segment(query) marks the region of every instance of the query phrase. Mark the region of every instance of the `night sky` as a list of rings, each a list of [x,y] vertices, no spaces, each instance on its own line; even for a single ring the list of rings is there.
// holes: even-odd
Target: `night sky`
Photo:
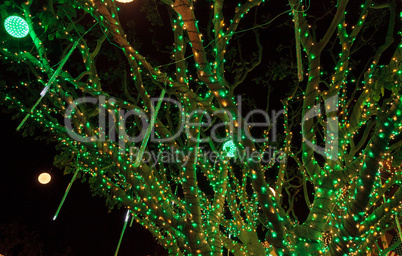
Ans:
[[[0,117],[1,127],[0,137],[2,142],[0,190],[0,225],[7,223],[18,223],[26,226],[28,231],[33,231],[39,235],[39,241],[43,243],[43,255],[114,255],[123,225],[126,213],[124,209],[115,209],[109,214],[104,199],[97,197],[92,197],[88,184],[77,180],[73,185],[56,221],[52,220],[54,215],[72,175],[63,175],[63,170],[56,169],[52,164],[55,153],[54,145],[35,140],[34,137],[22,137],[21,133],[14,131],[20,122],[11,119],[10,115],[1,113]],[[151,234],[138,224],[134,223],[132,227],[127,228],[120,248],[119,255],[153,255],[156,246]],[[50,172],[53,180],[47,185],[40,184],[37,179],[41,172]]]

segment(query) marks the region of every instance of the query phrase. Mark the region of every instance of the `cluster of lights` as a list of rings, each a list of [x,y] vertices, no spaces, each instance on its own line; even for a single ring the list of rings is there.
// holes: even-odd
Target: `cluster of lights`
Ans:
[[[223,146],[223,151],[226,152],[226,156],[231,158],[235,156],[236,150],[236,146],[232,140],[228,140],[230,141],[225,142]]]
[[[72,103],[67,93],[55,98],[52,90],[49,97],[62,108],[56,110],[44,105],[33,113],[34,120],[51,130],[65,146],[78,153],[77,163],[92,176],[103,193],[111,194],[114,201],[125,205],[133,214],[134,219],[152,231],[166,248],[175,248],[178,239],[182,239],[184,251],[209,245],[212,251],[222,251],[222,242],[214,236],[240,237],[246,232],[255,232],[254,223],[261,211],[272,217],[266,224],[268,228],[274,230],[269,235],[271,241],[280,240],[285,248],[289,248],[293,251],[309,251],[310,241],[300,237],[296,245],[288,244],[288,228],[294,224],[289,217],[277,210],[280,206],[275,197],[281,195],[287,167],[285,162],[281,163],[275,189],[266,184],[264,174],[245,160],[245,166],[253,171],[237,178],[227,159],[221,162],[208,163],[200,159],[183,167],[168,183],[166,175],[166,167],[158,166],[153,169],[139,161],[134,165],[127,159],[116,153],[126,149],[111,141],[84,144],[79,143],[57,132],[63,128],[59,124],[45,118],[44,111],[55,113],[65,113],[63,103]],[[357,172],[353,173],[327,163],[320,167],[312,150],[306,149],[302,151],[302,161],[298,161],[298,156],[291,153],[292,133],[288,124],[288,106],[284,106],[285,123],[284,128],[286,135],[284,150],[285,154],[295,158],[303,174],[314,184],[316,192],[313,204],[307,203],[312,212],[305,225],[315,230],[321,230],[328,225],[334,229],[343,230],[342,220],[347,219],[348,223],[360,223],[362,219],[368,217],[366,212],[341,216],[347,213],[347,205],[357,199],[345,197],[343,191],[349,189],[349,180],[355,180],[357,185],[354,189],[374,201],[379,195],[365,189],[367,183],[378,178],[373,167],[375,163],[370,160],[377,145],[400,132],[401,110],[397,108],[391,122],[385,122],[373,137],[373,141],[367,148],[367,152],[356,165]],[[199,82],[215,89],[210,90],[222,106],[229,109],[236,104],[226,89],[219,86],[218,80],[223,74],[221,69],[228,37],[222,37],[224,30],[223,15],[218,13],[215,18],[216,22],[217,48],[214,52],[219,60],[213,64],[217,71],[217,76],[202,63],[206,53],[202,51],[195,51],[196,68],[202,70],[200,80],[196,80],[185,74],[189,71],[177,64],[176,83],[173,78],[165,78],[171,87],[183,89],[182,105],[190,106],[189,102],[195,99],[194,92],[186,88],[190,82]],[[362,94],[362,110],[355,124],[351,120],[356,116],[346,110],[340,113],[346,118],[341,120],[342,151],[339,156],[347,165],[360,158],[353,157],[347,159],[350,141],[371,116],[370,110],[380,110],[375,103],[369,104],[368,86],[364,85]],[[125,41],[117,28],[116,13],[108,16],[111,31],[122,37],[128,59],[139,60],[140,67],[132,68],[134,80],[145,104],[149,110],[149,96],[141,82],[142,68],[155,77],[162,76],[160,70],[154,68]],[[342,104],[347,104],[347,94],[345,88],[349,55],[345,39],[350,38],[342,21],[339,27],[342,47],[342,52],[332,80],[334,90],[340,91]],[[178,20],[174,20],[174,30],[177,34],[174,58],[184,59],[183,35],[178,34],[187,28],[192,28],[188,32],[194,45],[198,47],[203,45],[197,26],[193,19],[184,19],[179,16]],[[310,34],[298,27],[301,31],[300,42],[304,47],[310,62],[308,74],[309,85],[319,81],[321,68],[310,51],[314,45]],[[365,250],[363,241],[358,238],[341,237],[331,232],[324,250],[333,250],[337,252],[350,252],[353,246],[360,245],[359,250]],[[19,16],[5,22],[6,31],[11,35],[18,38],[26,36],[29,31],[26,21]],[[78,109],[68,118],[76,120],[82,124],[76,128],[80,134],[91,136],[100,134]],[[216,193],[214,200],[207,198],[196,182],[198,172],[202,172]],[[232,219],[222,231],[212,223],[208,223],[211,217],[224,218],[225,201],[233,213]],[[245,147],[244,141],[239,141],[237,148],[233,140],[223,143],[222,150],[230,158]],[[309,94],[302,96],[305,102],[318,102],[326,92],[322,93],[316,88]],[[91,80],[83,92],[103,94]],[[157,125],[155,130],[160,138],[168,136],[170,132],[162,125]],[[23,112],[27,110],[15,97],[7,96],[6,101],[10,104],[18,105]],[[256,192],[250,198],[245,187],[249,176]],[[330,187],[322,186],[324,181],[335,175],[343,175],[345,180],[333,179]],[[170,193],[172,185],[183,189],[185,202],[175,193]],[[172,145],[158,145],[159,152],[168,149],[179,150],[178,145],[175,141]],[[335,201],[340,213],[326,212],[332,202],[329,198]],[[224,245],[234,250],[246,250],[233,241]],[[50,175],[45,173],[39,176],[38,180],[43,184],[50,182]],[[133,107],[130,103],[116,99],[116,106]],[[304,136],[314,133],[313,125],[307,124]],[[373,229],[366,226],[358,226],[367,234],[374,234]],[[197,147],[190,147],[189,159],[196,155]],[[375,224],[376,216],[366,222],[378,228],[379,223]],[[78,88],[80,88],[72,77],[64,78]],[[234,183],[235,189],[224,189],[229,181]],[[88,49],[82,44],[82,56],[88,56]],[[114,106],[106,110],[117,115],[118,108]],[[190,229],[186,226],[187,214],[192,218]],[[272,250],[272,245],[263,243],[267,253]],[[248,8],[238,8],[237,12],[242,14],[247,13]],[[375,62],[370,69],[369,79],[376,68]],[[279,255],[290,253],[285,250],[276,250]],[[396,206],[385,208],[390,212],[401,206]],[[381,186],[374,186],[374,191],[381,191]],[[133,2],[129,0],[115,0],[122,3]],[[63,91],[62,85],[58,84],[56,90]],[[16,53],[13,57],[25,56],[23,53]],[[213,237],[212,242],[207,241],[206,235]],[[295,11],[293,15],[298,17],[300,11]],[[270,147],[266,143],[262,151]],[[377,229],[375,236],[382,234]],[[245,218],[240,214],[243,209]],[[360,20],[357,27],[363,25]],[[95,11],[88,7],[90,13]],[[165,175],[161,180],[159,174]],[[356,175],[363,173],[362,178]],[[202,98],[199,104],[203,106]]]
[[[22,18],[18,16],[10,16],[4,21],[4,25],[7,32],[12,36],[16,38],[22,38],[28,35],[29,31],[29,27],[27,22]]]

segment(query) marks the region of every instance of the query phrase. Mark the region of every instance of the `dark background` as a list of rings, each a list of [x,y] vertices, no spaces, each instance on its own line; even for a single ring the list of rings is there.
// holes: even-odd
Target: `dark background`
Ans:
[[[43,255],[114,255],[126,215],[125,209],[115,209],[109,214],[104,199],[97,197],[92,197],[88,184],[76,179],[56,220],[52,220],[58,206],[73,175],[63,175],[63,170],[56,169],[53,165],[53,158],[55,154],[54,145],[35,140],[34,137],[22,137],[21,133],[15,131],[20,121],[12,120],[11,115],[1,113],[0,118],[1,130],[0,135],[1,147],[0,162],[0,235],[1,233],[1,224],[10,223],[25,225],[27,230],[38,234],[38,240],[43,243]],[[134,221],[133,226],[127,228],[120,248],[119,255],[154,255],[154,250],[159,250],[150,233]],[[43,172],[49,172],[52,176],[51,182],[44,186],[38,182],[38,175]]]

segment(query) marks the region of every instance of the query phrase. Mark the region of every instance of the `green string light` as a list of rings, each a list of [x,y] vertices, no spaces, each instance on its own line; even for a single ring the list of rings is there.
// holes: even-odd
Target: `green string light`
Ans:
[[[384,115],[376,103],[369,98],[372,90],[369,79],[376,76],[374,71],[385,66],[372,65],[369,74],[363,81],[349,80],[348,53],[350,46],[346,45],[335,68],[333,77],[327,77],[320,65],[308,65],[305,76],[311,84],[332,81],[330,85],[339,96],[339,137],[339,161],[335,164],[318,159],[307,149],[294,152],[303,142],[297,140],[304,134],[302,130],[297,138],[292,135],[300,129],[292,125],[292,106],[305,101],[307,111],[324,98],[318,86],[299,94],[295,92],[284,101],[284,143],[277,143],[283,151],[280,155],[272,154],[276,159],[280,160],[278,170],[275,161],[262,165],[251,158],[242,158],[243,154],[237,156],[244,164],[244,172],[227,160],[217,161],[200,157],[211,148],[215,151],[213,143],[205,148],[191,144],[183,147],[191,152],[190,162],[176,172],[177,167],[181,168],[181,156],[177,154],[174,164],[175,172],[170,172],[170,167],[155,159],[156,165],[151,167],[145,162],[141,166],[142,154],[149,149],[158,153],[172,152],[180,153],[180,145],[165,143],[148,146],[148,138],[154,127],[156,138],[169,137],[168,130],[151,122],[136,160],[133,165],[130,150],[117,144],[110,133],[103,135],[102,142],[83,144],[63,135],[64,127],[55,119],[47,119],[46,114],[64,114],[65,107],[60,103],[70,104],[73,97],[65,92],[63,83],[54,83],[47,96],[49,101],[55,105],[44,104],[27,115],[42,127],[50,128],[57,140],[66,148],[65,153],[77,156],[77,163],[94,181],[93,186],[103,194],[114,196],[109,200],[128,208],[126,219],[115,254],[117,255],[130,215],[132,215],[130,227],[134,220],[151,231],[155,237],[172,255],[186,254],[203,255],[224,254],[249,255],[255,243],[257,249],[254,255],[267,255],[274,250],[277,255],[295,255],[338,254],[338,248],[342,249],[342,256],[355,250],[361,254],[372,249],[365,240],[368,235],[381,236],[380,216],[377,203],[380,198],[386,204],[385,191],[395,184],[401,184],[398,171],[382,185],[380,171],[391,171],[392,156],[384,148],[392,131],[396,137],[400,132],[402,110],[399,106],[381,127],[365,136],[361,134],[370,118]],[[151,97],[141,82],[141,73],[146,69],[154,80],[161,78],[159,68],[163,66],[176,65],[177,77],[166,75],[162,82],[177,89],[176,80],[183,84],[181,103],[191,110],[193,101],[214,95],[229,110],[236,105],[232,93],[224,87],[211,87],[207,92],[200,90],[200,97],[191,95],[190,91],[183,87],[211,85],[224,78],[224,66],[220,71],[220,66],[224,61],[224,47],[217,47],[223,39],[228,43],[232,35],[261,27],[265,24],[241,31],[224,32],[223,27],[217,26],[216,38],[204,47],[214,46],[216,63],[195,62],[195,68],[204,72],[203,80],[196,76],[186,74],[193,71],[180,63],[194,57],[196,53],[186,57],[183,27],[185,22],[190,23],[194,20],[179,17],[173,22],[175,27],[174,62],[154,68],[136,51],[132,49],[109,42],[124,51],[130,61],[140,60],[138,68],[131,67],[132,78],[142,96],[140,104],[146,105],[146,100]],[[314,185],[314,205],[309,201],[310,191],[304,190],[306,203],[310,210],[310,215],[304,225],[318,231],[314,239],[306,239],[302,233],[300,238],[287,228],[299,225],[297,218],[281,212],[281,201],[288,170],[297,165],[303,176],[303,188],[307,188],[307,181]],[[98,124],[78,109],[67,118],[77,121],[77,132],[83,135],[99,135],[94,128]],[[374,182],[372,190],[366,192],[370,211],[355,211],[348,215],[350,202],[359,200],[358,196],[368,189],[368,182]],[[234,143],[231,139],[224,142],[221,150],[226,158],[236,157],[237,146],[244,152],[251,147],[239,140]],[[135,104],[117,98],[117,102],[105,101],[104,108],[116,118],[121,108],[133,109]],[[346,223],[356,222],[361,237],[344,236],[343,221],[347,215]],[[349,96],[347,89],[349,82],[358,88],[356,93],[362,100],[352,104],[352,109],[346,107]],[[110,97],[91,79],[84,87],[85,93]],[[7,103],[18,107],[25,114],[30,110],[11,94],[7,94],[3,97]],[[80,49],[86,68],[90,72],[90,53],[86,44],[82,44]],[[63,76],[57,76],[57,69],[53,77],[72,83],[78,91],[80,85],[65,70]],[[155,119],[161,106],[160,121],[170,108],[159,100],[156,112],[147,112]],[[13,53],[4,48],[1,52],[11,59],[23,60],[26,55],[21,52]],[[268,238],[262,244],[266,252],[260,250],[260,223],[267,229]],[[275,147],[268,140],[261,149],[253,148],[259,159],[261,154]],[[271,170],[278,171],[276,180],[271,184],[265,182],[265,175]],[[390,64],[394,73],[400,75],[399,54]],[[340,39],[351,38],[342,22],[338,28]],[[317,146],[329,139],[336,140],[335,135],[327,130],[326,139],[313,141],[313,145]],[[312,53],[305,47],[306,56],[320,62],[321,53]],[[106,31],[112,31],[123,38],[124,34],[114,27],[105,27],[104,36],[109,40]],[[314,41],[310,34],[299,29],[300,40]],[[359,149],[350,144],[362,137],[361,142],[372,141]],[[28,60],[49,77],[52,73],[42,67],[41,63]],[[101,23],[105,17],[117,18],[117,13],[112,12],[99,17]],[[216,24],[224,20],[222,12],[215,12]],[[204,189],[205,184],[210,185],[214,194],[212,199]],[[294,11],[295,19],[305,17],[296,13],[305,11],[302,7]],[[239,3],[239,8],[242,17],[248,7]],[[378,169],[376,162],[380,151],[384,152]],[[312,125],[305,129],[313,134],[319,133]],[[394,206],[388,213],[397,214],[401,210]],[[262,211],[267,216],[279,215],[274,218],[259,218]],[[67,33],[68,41],[80,43]],[[235,113],[231,118],[236,122],[241,114]],[[273,248],[272,239],[283,247]],[[288,164],[288,156],[293,158],[296,163]],[[218,71],[208,71],[205,66],[211,66]],[[210,111],[217,110],[215,100]],[[268,138],[269,130],[264,130],[264,137]],[[225,226],[220,227],[220,220],[225,221]],[[388,198],[387,205],[396,201]],[[370,128],[382,125],[379,121]],[[88,12],[97,12],[90,6]],[[21,82],[21,86],[28,87],[27,83]],[[354,108],[359,109],[357,114],[353,113]],[[239,132],[240,137],[245,140],[245,136]],[[377,151],[377,145],[381,145],[382,149]],[[395,79],[395,88],[400,84]],[[38,81],[44,84],[42,76]],[[118,25],[116,20],[109,23]],[[189,6],[179,6],[193,10]],[[332,230],[342,230],[333,234]],[[114,0],[120,2],[131,0]],[[224,213],[229,209],[230,215]],[[202,104],[202,100],[196,102]]]
[[[29,27],[27,22],[22,18],[18,16],[10,16],[5,20],[4,25],[7,32],[12,36],[16,38],[22,38],[28,35],[29,31]]]

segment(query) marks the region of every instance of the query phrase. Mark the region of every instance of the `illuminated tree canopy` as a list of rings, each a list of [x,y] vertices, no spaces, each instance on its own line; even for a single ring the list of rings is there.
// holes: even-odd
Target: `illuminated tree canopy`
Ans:
[[[212,1],[170,0],[151,1],[75,0],[20,1],[14,0],[0,4],[3,22],[9,16],[19,17],[19,28],[3,27],[0,51],[2,68],[0,96],[4,105],[22,124],[17,128],[25,135],[47,134],[42,139],[55,142],[59,152],[54,161],[55,165],[89,183],[94,195],[103,196],[111,209],[116,206],[128,209],[132,217],[151,232],[157,241],[172,255],[250,255],[363,255],[385,253],[392,249],[389,245],[378,247],[375,243],[389,231],[400,233],[402,191],[401,187],[402,129],[401,3],[397,0],[379,1],[312,1],[216,0]],[[19,38],[12,37],[6,31],[13,31]]]

